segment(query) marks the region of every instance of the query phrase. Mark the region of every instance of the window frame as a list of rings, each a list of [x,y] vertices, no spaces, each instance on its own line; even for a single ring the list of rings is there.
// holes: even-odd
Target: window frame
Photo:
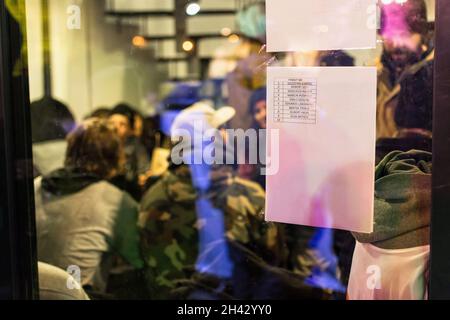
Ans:
[[[34,209],[33,168],[32,164],[31,131],[29,104],[28,72],[25,68],[15,69],[20,73],[13,76],[13,71],[19,62],[26,67],[26,56],[21,55],[22,42],[27,40],[21,34],[19,24],[11,17],[6,7],[6,0],[0,0],[0,176],[4,178],[0,185],[0,251],[2,255],[0,262],[0,299],[38,299],[38,281]],[[25,0],[18,1],[25,8]]]

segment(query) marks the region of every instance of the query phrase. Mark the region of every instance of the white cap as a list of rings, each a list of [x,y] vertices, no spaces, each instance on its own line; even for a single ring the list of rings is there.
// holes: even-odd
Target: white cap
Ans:
[[[180,131],[185,130],[192,134],[200,129],[193,126],[201,123],[202,130],[217,129],[224,124],[231,120],[235,116],[236,112],[234,108],[227,106],[219,108],[217,111],[205,102],[199,102],[182,111],[175,119],[171,128],[171,133],[172,139],[177,141],[180,136]]]

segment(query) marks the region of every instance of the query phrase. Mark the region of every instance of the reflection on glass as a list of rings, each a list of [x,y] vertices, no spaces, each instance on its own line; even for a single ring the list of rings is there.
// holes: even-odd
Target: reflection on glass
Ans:
[[[264,1],[202,0],[200,11],[189,17],[185,9],[159,1],[85,1],[74,4],[68,0],[26,1],[34,166],[36,178],[35,189],[39,261],[59,268],[59,274],[70,274],[91,299],[306,299],[426,299],[426,268],[429,252],[429,232],[433,88],[434,30],[426,12],[434,11],[434,1],[380,2],[381,22],[377,48],[372,50],[272,53],[266,52]],[[264,221],[266,149],[267,113],[272,104],[266,97],[266,71],[268,66],[377,66],[379,70],[377,106],[377,162],[375,188],[375,232],[369,235],[268,222]],[[243,148],[237,147],[241,132],[245,134]],[[291,190],[275,190],[289,195]],[[400,293],[399,285],[409,289]]]

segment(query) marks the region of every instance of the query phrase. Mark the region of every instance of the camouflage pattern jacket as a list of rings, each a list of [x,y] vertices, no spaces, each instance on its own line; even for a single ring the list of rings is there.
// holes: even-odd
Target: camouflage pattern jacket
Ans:
[[[164,296],[163,292],[174,287],[174,281],[189,277],[189,268],[193,269],[199,253],[199,231],[203,228],[207,228],[199,218],[196,206],[199,193],[193,186],[190,167],[183,165],[181,166],[172,166],[144,196],[141,203],[140,225],[142,232],[142,252],[147,268],[147,275],[150,288],[159,298]],[[258,184],[236,177],[233,170],[225,165],[211,168],[210,176],[210,186],[203,196],[209,199],[213,207],[220,210],[223,214],[224,228],[227,240],[237,241],[264,258],[271,259],[276,255],[275,248],[279,243],[277,229],[274,224],[265,223],[262,216],[265,200],[265,194],[263,190]]]

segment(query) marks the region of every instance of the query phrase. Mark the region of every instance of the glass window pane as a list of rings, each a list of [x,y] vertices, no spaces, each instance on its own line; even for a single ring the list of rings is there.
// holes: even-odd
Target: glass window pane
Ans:
[[[79,2],[60,0],[27,0],[26,4],[31,110],[38,252],[41,269],[61,278],[70,274],[74,280],[60,290],[71,292],[74,299],[167,299],[171,298],[192,299],[423,299],[427,297],[425,276],[430,244],[432,122],[433,118],[434,0],[379,1],[380,25],[375,49],[266,53],[265,1],[192,1],[90,0]],[[374,207],[375,226],[373,234],[358,234],[343,230],[269,222],[265,218],[266,186],[266,151],[267,117],[273,104],[267,100],[267,67],[376,67],[378,72],[376,123],[376,155]],[[282,187],[274,192],[289,196],[294,191]],[[287,165],[294,148],[279,158]],[[343,207],[349,206],[350,198],[336,200]],[[293,200],[296,209],[311,205]],[[295,163],[288,170],[298,170],[302,163]],[[326,141],[331,151],[337,141]],[[400,291],[400,286],[411,288],[407,294]],[[296,189],[309,182],[297,181]],[[339,142],[351,146],[351,138]],[[391,281],[402,274],[397,284]]]

